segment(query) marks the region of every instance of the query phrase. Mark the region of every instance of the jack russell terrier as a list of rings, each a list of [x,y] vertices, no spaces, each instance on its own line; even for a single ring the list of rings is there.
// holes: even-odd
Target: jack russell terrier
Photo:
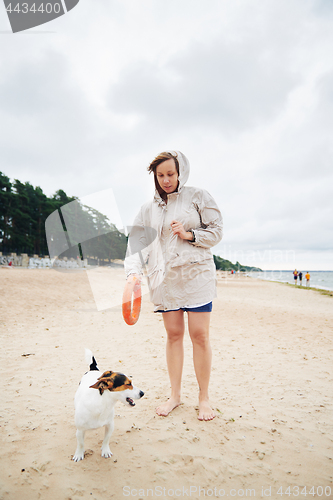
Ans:
[[[94,356],[90,350],[85,349],[85,357],[90,369],[82,378],[75,395],[75,424],[77,428],[76,434],[77,440],[77,448],[72,459],[76,462],[84,459],[84,438],[86,430],[99,428],[105,426],[105,436],[102,444],[101,453],[102,457],[108,458],[113,456],[109,446],[109,441],[114,429],[114,406],[118,400],[124,404],[130,406],[135,406],[134,399],[140,399],[144,394],[144,392],[133,386],[131,381],[125,374],[110,371],[106,371],[101,376]]]

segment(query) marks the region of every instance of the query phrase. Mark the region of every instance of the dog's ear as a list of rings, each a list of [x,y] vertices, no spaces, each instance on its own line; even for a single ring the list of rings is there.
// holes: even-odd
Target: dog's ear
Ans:
[[[110,370],[109,371],[105,371],[98,379],[99,380],[103,378],[110,377],[111,377],[111,376],[114,372]]]
[[[105,390],[110,390],[110,392],[113,388],[114,380],[112,377],[113,372],[111,371],[105,371],[102,376],[98,378],[97,382],[91,386],[89,387],[91,388],[98,389],[101,395],[102,395]]]

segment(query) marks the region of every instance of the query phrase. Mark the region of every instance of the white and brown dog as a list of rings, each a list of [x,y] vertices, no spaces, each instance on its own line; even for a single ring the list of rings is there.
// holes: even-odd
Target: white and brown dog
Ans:
[[[121,373],[107,371],[100,375],[95,358],[90,350],[86,349],[85,352],[86,361],[90,366],[90,370],[82,378],[75,395],[75,424],[77,428],[76,434],[77,440],[77,448],[72,460],[76,462],[84,459],[84,438],[86,430],[99,428],[105,426],[105,436],[102,444],[101,455],[106,458],[111,457],[112,453],[109,446],[109,441],[114,428],[114,406],[118,400],[129,406],[135,406],[134,399],[140,399],[144,394],[144,392],[133,386],[131,381],[128,377]]]

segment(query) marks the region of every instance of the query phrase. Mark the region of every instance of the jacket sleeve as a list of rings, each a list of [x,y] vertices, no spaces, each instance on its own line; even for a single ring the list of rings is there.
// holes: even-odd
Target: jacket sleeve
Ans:
[[[221,241],[223,234],[223,221],[221,213],[213,197],[206,191],[202,190],[197,202],[197,210],[200,216],[201,224],[199,228],[193,228],[195,236],[195,241],[190,243],[195,246],[206,248],[210,248],[212,247]]]
[[[149,241],[147,241],[147,228],[144,223],[143,218],[143,209],[141,208],[133,223],[128,239],[126,255],[124,265],[126,276],[133,274],[143,274],[143,269],[144,265],[147,261],[150,252]],[[149,239],[149,232],[148,237]]]

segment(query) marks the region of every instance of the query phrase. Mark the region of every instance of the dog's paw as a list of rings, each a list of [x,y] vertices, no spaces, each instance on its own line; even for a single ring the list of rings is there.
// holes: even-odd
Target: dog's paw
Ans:
[[[84,450],[77,448],[72,459],[75,462],[79,462],[79,461],[84,459]]]
[[[109,447],[105,448],[102,448],[101,456],[105,458],[109,458],[113,455]]]

